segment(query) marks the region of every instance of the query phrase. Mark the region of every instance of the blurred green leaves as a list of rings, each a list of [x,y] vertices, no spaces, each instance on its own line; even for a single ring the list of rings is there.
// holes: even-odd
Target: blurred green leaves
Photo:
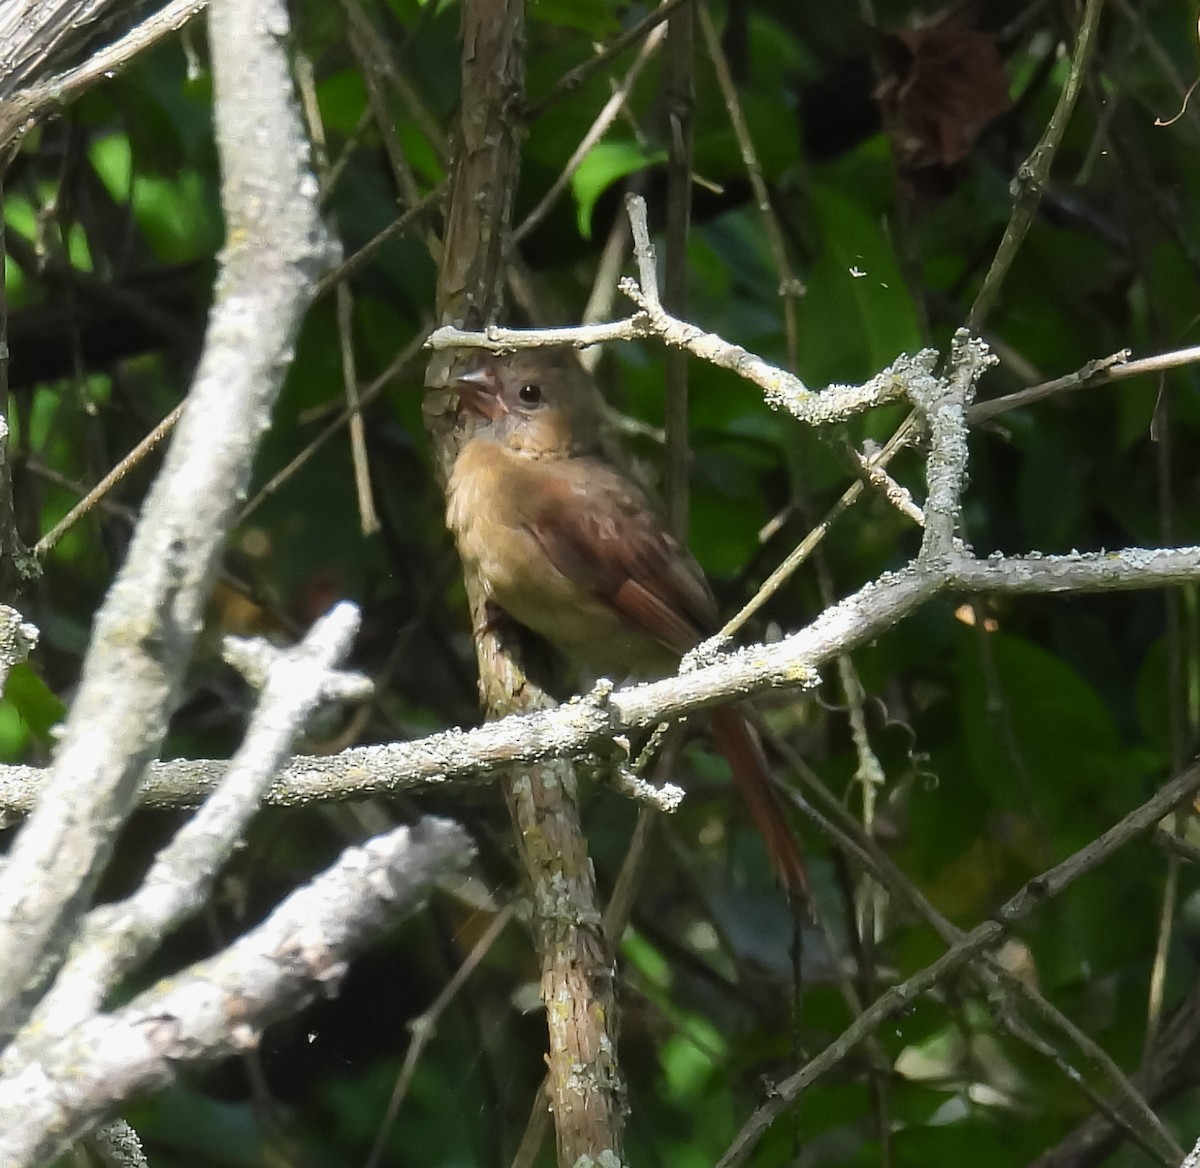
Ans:
[[[592,213],[597,200],[612,184],[637,172],[652,164],[665,161],[667,154],[663,151],[648,152],[639,142],[631,140],[608,140],[597,144],[587,154],[571,178],[571,187],[576,203],[578,230],[583,239],[590,239],[592,231]]]

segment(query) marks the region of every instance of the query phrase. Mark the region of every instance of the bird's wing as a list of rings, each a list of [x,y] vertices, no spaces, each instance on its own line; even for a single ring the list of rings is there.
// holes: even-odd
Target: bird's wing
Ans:
[[[683,655],[712,630],[715,620],[715,603],[699,566],[686,548],[670,535],[642,493],[630,481],[606,463],[591,457],[565,460],[547,468],[544,481],[523,521],[555,569],[612,606],[623,618],[673,652]]]

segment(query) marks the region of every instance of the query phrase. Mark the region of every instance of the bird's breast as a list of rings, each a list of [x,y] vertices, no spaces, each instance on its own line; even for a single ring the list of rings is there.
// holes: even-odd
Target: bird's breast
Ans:
[[[447,490],[447,523],[454,535],[463,561],[478,571],[491,589],[530,570],[523,562],[528,540],[522,533],[520,503],[531,485],[514,456],[497,444],[476,438],[465,445],[454,464]]]
[[[447,522],[455,537],[463,563],[481,576],[492,600],[518,622],[533,630],[565,654],[590,668],[619,676],[632,673],[662,673],[671,665],[671,655],[620,616],[607,601],[584,582],[568,577],[552,562],[528,526],[538,493],[546,488],[544,467],[497,445],[475,439],[462,448],[452,471],[447,492]]]

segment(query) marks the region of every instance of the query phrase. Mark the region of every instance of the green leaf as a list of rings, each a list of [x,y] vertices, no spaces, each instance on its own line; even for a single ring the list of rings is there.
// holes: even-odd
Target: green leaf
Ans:
[[[9,674],[5,690],[5,700],[12,705],[33,735],[45,746],[51,743],[51,729],[65,716],[65,705],[46,685],[28,664],[22,663],[14,666]]]
[[[1147,742],[1159,750],[1165,758],[1170,756],[1172,731],[1171,724],[1170,674],[1166,639],[1160,638],[1151,645],[1143,658],[1136,682],[1136,697],[1139,727]]]
[[[726,1044],[721,1034],[712,1023],[697,1014],[691,1014],[683,1022],[683,1032],[670,1037],[664,1044],[661,1058],[669,1093],[677,1102],[687,1102],[703,1098],[708,1092],[717,1061],[726,1054]]]
[[[129,1117],[141,1135],[163,1150],[165,1162],[173,1163],[202,1163],[231,1168],[247,1168],[267,1162],[254,1108],[248,1103],[229,1103],[209,1098],[190,1086],[175,1085],[157,1096],[153,1103],[139,1103],[130,1108]],[[203,1156],[202,1161],[181,1158],[190,1153]]]
[[[669,964],[658,949],[631,925],[626,931],[621,944],[623,956],[638,973],[650,984],[660,989],[668,989],[673,979]]]
[[[25,757],[30,735],[28,727],[11,701],[6,698],[0,700],[0,760],[15,762]]]
[[[578,228],[583,238],[590,238],[592,212],[599,197],[611,184],[666,158],[665,151],[647,152],[636,141],[604,141],[591,149],[572,178],[571,185],[576,204]]]
[[[1085,492],[1089,467],[1085,452],[1074,446],[1056,423],[1057,419],[1041,419],[1038,425],[1031,429],[1024,443],[1026,457],[1020,473],[1018,493],[1020,513],[1029,542],[1043,551],[1065,551],[1071,548],[1073,539],[1077,539],[1087,504]],[[1054,506],[1045,505],[1051,498]]]
[[[988,791],[997,808],[1024,813],[1035,812],[1043,828],[1053,830],[1067,822],[1074,830],[1086,830],[1085,821],[1106,822],[1106,785],[1125,789],[1145,765],[1141,758],[1123,749],[1114,721],[1098,694],[1068,665],[1039,646],[1015,636],[998,633],[988,634],[982,645],[976,632],[963,630],[959,643],[960,715],[970,771],[979,785]]]
[[[620,25],[610,5],[592,0],[532,0],[527,9],[529,18],[549,25],[577,29],[596,39],[608,38],[620,31]]]
[[[891,364],[900,353],[921,349],[921,340],[911,300],[891,246],[879,222],[860,198],[853,198],[832,186],[816,183],[811,193],[817,236],[823,240],[823,251],[806,276],[808,291],[800,306],[800,351],[803,359],[801,373],[815,385],[836,381],[860,381]]]

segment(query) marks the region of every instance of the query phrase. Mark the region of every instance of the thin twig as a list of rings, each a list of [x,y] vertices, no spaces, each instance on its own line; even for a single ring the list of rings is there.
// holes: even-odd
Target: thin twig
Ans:
[[[512,1162],[511,1168],[532,1168],[537,1161],[550,1125],[550,1110],[549,1079],[544,1078],[536,1091],[528,1120]]]
[[[1171,831],[1164,829],[1160,829],[1155,832],[1153,839],[1155,843],[1174,853],[1192,864],[1200,865],[1200,847]]]
[[[692,0],[666,0],[638,23],[620,34],[598,54],[563,75],[545,96],[527,107],[524,119],[527,124],[536,120],[556,105],[565,97],[577,90],[594,74],[603,68],[618,55],[640,41],[670,16],[675,9]]]
[[[1127,1131],[1166,1163],[1178,1163],[1175,1140],[1132,1082],[1098,1044],[1017,975],[991,956],[971,968],[989,995],[999,988],[1017,1009],[1027,1009],[1064,1035],[1098,1068],[1126,1108],[1126,1115],[1101,1102],[1113,1123]],[[820,803],[819,810],[794,790],[787,791],[790,801],[826,836],[833,839],[871,873],[878,882],[928,924],[947,945],[957,944],[965,934],[942,915],[859,824],[838,798],[829,791],[802,758],[778,737],[775,742],[807,789]],[[1043,1050],[1075,1085],[1084,1086],[1081,1077],[1057,1053]],[[1028,1032],[1017,1036],[1028,1041]],[[1155,833],[1155,840],[1163,833],[1159,828]]]
[[[381,1163],[400,1108],[411,1084],[418,1062],[426,1047],[435,1035],[438,1021],[515,915],[510,903],[495,915],[468,955],[445,984],[432,1004],[408,1023],[411,1038],[405,1058],[367,1158],[363,1168],[376,1168]]]
[[[974,403],[968,413],[968,421],[974,425],[1004,412],[1040,401],[1063,392],[1084,388],[1091,388],[1141,375],[1200,363],[1200,345],[1129,360],[1129,350],[1122,350],[1109,356],[1089,362],[1073,373],[997,398]]]
[[[875,460],[876,451],[864,453],[851,446],[850,453],[856,467],[865,482],[873,488],[899,512],[919,527],[923,527],[925,523],[925,515],[920,506],[915,503],[910,491],[892,478],[881,463]]]
[[[369,106],[363,109],[353,130],[344,143],[338,157],[331,165],[327,181],[322,184],[321,199],[321,207],[325,207],[331,199],[342,176],[346,171],[364,135],[372,120],[372,114]]]
[[[447,133],[430,111],[397,62],[391,46],[378,32],[357,0],[343,0],[343,5],[353,37],[357,42],[356,52],[366,73],[378,73],[390,83],[400,97],[410,121],[418,127],[432,151],[443,165],[447,160]],[[370,104],[378,115],[379,108],[373,99]]]
[[[366,538],[380,530],[380,520],[374,502],[363,414],[363,404],[358,391],[357,370],[353,340],[353,295],[348,282],[340,282],[336,291],[336,312],[346,410],[361,534]]]
[[[513,231],[512,244],[517,246],[542,222],[558,200],[594,146],[602,140],[627,103],[633,88],[646,65],[658,51],[667,31],[660,27],[652,30],[625,76],[615,87],[613,92],[577,145],[558,176],[537,204]]]
[[[804,292],[803,284],[795,277],[788,256],[784,233],[774,209],[754,144],[727,60],[707,6],[701,3],[696,6],[707,49],[763,222],[769,247],[779,280],[778,289],[782,302],[789,370],[796,371],[799,359],[796,301]]]
[[[1176,853],[1168,851],[1154,952],[1147,991],[1147,1018],[1143,1040],[1142,1063],[1144,1068],[1153,1059],[1163,1015],[1168,967],[1175,931],[1182,861]],[[1184,656],[1187,650],[1184,636],[1180,593],[1172,589],[1163,596],[1166,621],[1165,639],[1166,651],[1165,674],[1171,762],[1174,768],[1181,766],[1194,736],[1195,726],[1188,717]],[[1174,499],[1172,397],[1161,391],[1166,377],[1159,375],[1159,391],[1150,430],[1153,441],[1159,514],[1159,540],[1175,542],[1176,534]],[[1186,824],[1185,816],[1176,813],[1174,827],[1178,834],[1183,834]]]
[[[343,379],[343,388],[349,412],[348,426],[361,533],[366,538],[380,529],[380,522],[374,504],[363,420],[358,395],[356,363],[353,341],[353,295],[348,281],[338,281],[336,288],[336,315]],[[298,54],[295,69],[302,105],[309,131],[318,177],[323,191],[329,184],[330,168],[325,135],[311,62],[305,54]],[[331,227],[337,228],[336,216],[331,216]]]
[[[333,288],[350,277],[360,268],[385,244],[402,235],[415,225],[420,223],[423,215],[446,195],[449,182],[443,181],[360,248],[337,267],[324,276],[317,287],[316,296],[318,300]]]
[[[8,240],[9,256],[29,275],[35,274],[50,283],[65,285],[69,291],[78,292],[81,299],[119,310],[159,333],[166,341],[181,348],[191,348],[195,339],[192,329],[169,311],[156,304],[150,295],[74,267],[67,258],[60,259],[40,253],[34,244],[15,231]]]
[[[859,499],[865,489],[863,479],[853,482],[792,552],[775,568],[748,602],[722,628],[719,635],[723,641],[731,639],[740,629],[783,585],[816,549],[837,520]],[[868,461],[875,466],[884,467],[920,430],[915,415],[909,415],[881,450],[869,457]]]
[[[667,23],[663,89],[668,146],[665,251],[662,294],[663,303],[675,316],[686,317],[689,267],[688,248],[691,213],[694,125],[694,85],[693,81],[695,4],[682,5]],[[664,491],[668,523],[675,536],[686,543],[688,532],[690,452],[688,394],[688,361],[686,352],[669,348],[664,357],[664,417],[666,438]]]
[[[395,120],[380,82],[381,65],[378,38],[357,0],[341,0],[346,16],[351,48],[359,63],[370,109],[380,135],[397,190],[411,209],[422,202],[421,193],[398,133]],[[416,221],[426,248],[436,264],[441,254],[441,240],[423,215]],[[438,134],[435,141],[443,136]]]
[[[592,287],[581,317],[582,324],[595,323],[610,315],[615,301],[619,277],[627,258],[631,238],[627,218],[619,215],[614,218],[594,276]],[[589,374],[594,373],[602,351],[595,346],[582,351],[579,355],[580,363]]]
[[[427,330],[419,333],[399,352],[386,369],[358,394],[356,404],[345,407],[295,458],[268,480],[244,506],[236,519],[240,525],[270,496],[303,467],[328,440],[334,436],[353,416],[366,408],[417,356],[429,335]]]
[[[179,419],[186,404],[186,400],[181,402],[159,423],[94,487],[48,532],[40,538],[34,548],[35,555],[45,556],[70,528],[99,504],[106,501],[107,495],[128,473],[139,465],[169,434]]]
[[[1073,112],[1095,39],[1104,0],[1087,0],[1069,72],[1055,109],[1038,143],[1018,171],[1011,186],[1014,199],[1013,211],[992,263],[967,317],[967,328],[976,335],[988,318],[999,297],[1002,285],[1032,223],[1048,180],[1053,161]]]
[[[862,835],[869,839],[874,837],[878,798],[886,785],[886,774],[871,742],[865,714],[866,695],[850,652],[837,655],[836,666],[857,761],[853,779],[860,791]],[[853,893],[853,937],[856,941],[859,966],[856,980],[838,970],[840,987],[853,1016],[859,1016],[864,1008],[858,986],[872,988],[878,985],[877,945],[884,906],[888,903],[884,886],[865,868]],[[868,1069],[877,1135],[886,1161],[890,1161],[891,1133],[889,1119],[891,1061],[875,1035],[868,1039]],[[814,560],[822,604],[828,608],[836,602],[832,576],[825,555],[817,554]],[[832,955],[838,953],[838,943],[828,922],[817,915]]]

